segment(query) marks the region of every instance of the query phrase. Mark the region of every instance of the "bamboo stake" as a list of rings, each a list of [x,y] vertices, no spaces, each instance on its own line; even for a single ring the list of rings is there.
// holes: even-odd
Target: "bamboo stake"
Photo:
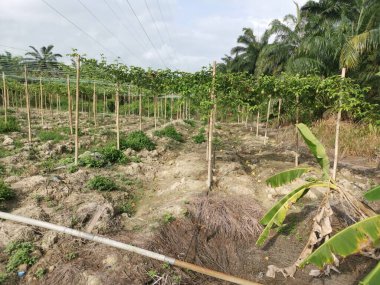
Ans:
[[[269,121],[270,108],[271,104],[271,96],[269,96],[268,106],[267,111],[266,123],[265,130],[264,140],[264,144],[266,144],[267,138],[267,133]]]
[[[104,120],[106,109],[106,93],[104,89],[103,96],[103,118]]]
[[[151,251],[131,245],[119,242],[118,241],[80,231],[70,228],[46,222],[21,216],[16,215],[3,212],[0,212],[0,218],[3,219],[38,227],[84,239],[131,252],[153,259],[176,266],[194,271],[203,274],[222,280],[242,285],[262,285],[257,283],[237,277],[189,263]]]
[[[3,100],[4,114],[4,118],[6,124],[7,122],[7,100],[6,89],[5,76],[4,72],[2,72],[3,86]]]
[[[131,87],[129,84],[128,89],[128,114],[130,117],[131,113],[131,95],[130,91]]]
[[[215,107],[214,103],[215,99],[215,85],[216,67],[216,63],[214,60],[213,64],[212,81],[212,88],[210,96],[211,97],[212,107],[210,111],[209,117],[208,138],[208,175],[207,184],[208,190],[210,190],[212,186],[213,176],[213,158],[212,160],[213,152],[213,148],[212,144],[213,136],[213,132],[215,111]]]
[[[148,114],[148,118],[150,118],[150,103],[149,96],[147,96],[147,100]]]
[[[28,141],[30,144],[32,140],[31,131],[31,125],[30,106],[30,102],[28,89],[27,76],[27,69],[25,64],[24,68],[25,82],[25,88],[26,102],[27,114],[28,132]]]
[[[157,129],[157,96],[154,96],[154,117],[155,129]]]
[[[165,94],[164,101],[164,117],[166,123],[167,115],[167,98]]]
[[[116,89],[115,103],[116,121],[116,128],[117,140],[116,144],[117,146],[117,150],[120,150],[120,140],[119,123],[119,84],[117,84]]]
[[[78,55],[76,59],[76,95],[75,114],[75,165],[78,165],[79,143],[78,138],[79,114],[79,90],[80,70],[80,56]]]
[[[170,121],[173,121],[173,99],[174,101],[173,97],[171,97],[171,101],[170,112]]]
[[[69,123],[70,131],[70,135],[73,135],[73,131],[72,116],[72,101],[70,89],[70,79],[68,74],[67,77],[67,87],[68,105]]]
[[[142,131],[142,98],[141,89],[139,92],[139,130]]]
[[[298,127],[295,127],[296,137],[296,145],[295,162],[295,166],[297,167],[299,163],[299,134],[297,128]],[[296,126],[299,122],[299,95],[297,92],[296,97]]]
[[[96,84],[94,81],[93,86],[93,114],[94,126],[97,127],[97,117],[96,119],[97,113],[97,103],[96,88]]]
[[[333,171],[333,175],[332,175],[334,180],[336,179],[337,167],[338,163],[339,145],[339,141],[340,125],[341,117],[342,99],[340,94],[339,97],[339,107],[337,115],[336,128],[335,141],[334,154]],[[341,76],[342,80],[345,78],[346,70],[346,68],[342,68]]]
[[[279,98],[278,114],[277,120],[278,128],[280,125],[280,118],[281,110],[282,98]]]
[[[44,120],[43,103],[43,90],[42,83],[42,79],[40,76],[39,88],[40,86],[40,110],[41,122],[41,126],[45,125],[44,124]]]

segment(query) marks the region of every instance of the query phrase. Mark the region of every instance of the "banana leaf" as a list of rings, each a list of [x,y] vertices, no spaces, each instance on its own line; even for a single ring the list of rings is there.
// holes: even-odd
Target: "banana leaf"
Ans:
[[[366,248],[371,247],[380,247],[380,215],[376,215],[356,223],[339,232],[323,244],[301,263],[300,268],[306,265],[312,263],[321,268],[322,268],[327,264],[332,264],[334,261],[334,256],[337,255],[344,257],[357,253]]]
[[[292,191],[281,199],[281,200],[272,207],[260,221],[261,224],[266,226],[255,244],[261,246],[265,241],[268,237],[271,229],[273,225],[281,226],[283,222],[290,207],[306,194],[310,188],[314,187],[323,186],[328,187],[328,184],[324,183],[317,183],[313,182],[311,183],[307,183]]]
[[[375,268],[358,284],[362,285],[376,285],[380,284],[380,261]]]
[[[269,185],[272,187],[278,187],[291,182],[298,178],[303,174],[311,170],[310,169],[310,168],[301,167],[299,168],[295,168],[284,171],[272,176],[266,180],[267,185]]]
[[[371,189],[364,194],[364,197],[369,201],[373,201],[380,200],[380,185],[377,186]]]
[[[326,180],[329,178],[329,172],[330,164],[328,156],[327,156],[325,148],[313,134],[307,126],[301,123],[296,125],[299,131],[305,142],[321,167],[323,172],[323,179]]]

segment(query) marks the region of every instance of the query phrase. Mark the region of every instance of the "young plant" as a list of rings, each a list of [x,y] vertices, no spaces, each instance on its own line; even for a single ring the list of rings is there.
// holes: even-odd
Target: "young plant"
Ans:
[[[90,189],[101,191],[110,191],[117,190],[118,188],[116,184],[112,179],[102,176],[96,176],[90,180],[87,184]]]
[[[127,137],[120,140],[120,145],[121,149],[125,149],[130,148],[136,151],[140,151],[144,149],[146,149],[150,151],[155,149],[156,145],[151,140],[144,132],[140,131],[135,131],[130,133],[126,136]]]
[[[274,277],[276,272],[280,272],[287,276],[293,276],[298,266],[304,266],[313,250],[320,244],[326,244],[325,250],[320,250],[321,254],[326,262],[318,263],[317,265],[333,262],[336,259],[331,259],[332,254],[327,252],[327,248],[330,246],[336,250],[335,245],[331,246],[331,242],[334,242],[333,238],[329,239],[332,232],[331,219],[333,213],[329,202],[332,195],[337,194],[338,199],[341,199],[342,205],[345,205],[349,215],[357,220],[370,217],[370,222],[362,221],[361,224],[352,231],[347,229],[347,232],[356,233],[356,236],[346,239],[354,243],[344,243],[343,251],[338,250],[337,253],[344,257],[360,244],[362,246],[361,250],[371,250],[379,244],[380,222],[379,216],[371,217],[377,215],[367,206],[355,198],[348,192],[340,188],[338,184],[330,177],[330,163],[324,147],[304,124],[297,124],[297,128],[309,149],[316,159],[320,167],[321,173],[321,178],[311,177],[307,178],[308,182],[293,190],[273,206],[264,216],[260,222],[265,228],[255,244],[262,246],[269,235],[271,228],[276,226],[281,227],[291,206],[296,203],[307,194],[310,189],[316,187],[324,189],[324,196],[314,218],[314,222],[309,239],[305,247],[297,261],[293,265],[286,268],[278,268],[272,265],[268,267],[267,275]],[[278,187],[291,182],[300,177],[311,170],[311,167],[299,167],[282,172],[271,177],[266,180],[267,184],[273,187]],[[365,194],[370,198],[377,197],[378,193],[372,189],[369,193]],[[309,262],[315,261],[315,259],[311,259]]]
[[[184,140],[182,134],[177,131],[173,125],[169,125],[167,126],[161,130],[158,130],[154,132],[154,135],[160,137],[167,137],[179,142],[184,142]]]
[[[7,272],[14,272],[18,267],[19,266],[23,264],[32,265],[37,261],[36,257],[32,256],[32,252],[34,251],[34,247],[32,243],[28,242],[20,242],[16,243],[10,243],[6,248],[5,253],[9,254],[9,259],[7,264],[6,267]]]

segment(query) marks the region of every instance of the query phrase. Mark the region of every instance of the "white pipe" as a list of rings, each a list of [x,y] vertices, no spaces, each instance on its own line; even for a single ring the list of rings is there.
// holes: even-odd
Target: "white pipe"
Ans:
[[[173,265],[191,270],[200,273],[237,284],[246,285],[261,285],[261,284],[212,270],[196,265],[179,260],[170,257],[137,247],[106,238],[105,238],[88,233],[42,221],[7,213],[0,211],[0,218],[43,228],[89,240],[132,252]]]

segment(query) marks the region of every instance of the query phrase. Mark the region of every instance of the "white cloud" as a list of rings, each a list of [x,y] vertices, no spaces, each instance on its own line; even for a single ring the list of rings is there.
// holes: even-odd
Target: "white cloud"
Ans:
[[[296,11],[292,0],[281,1],[269,0],[264,2],[257,0],[146,0],[155,21],[154,23],[145,5],[145,0],[129,0],[138,17],[156,48],[157,53],[153,48],[125,0],[106,0],[115,12],[116,17],[103,1],[81,0],[101,21],[113,33],[111,34],[99,23],[79,4],[78,0],[45,0],[97,40],[92,40],[52,10],[40,0],[5,0],[0,2],[1,15],[0,20],[0,45],[6,45],[26,49],[30,45],[38,47],[54,43],[56,51],[63,54],[70,53],[71,48],[75,48],[91,57],[99,58],[100,53],[104,53],[112,61],[115,57],[101,46],[102,45],[121,57],[125,63],[147,67],[164,68],[157,51],[168,67],[194,71],[205,65],[219,59],[236,44],[236,40],[243,27],[252,27],[256,34],[262,34],[272,19],[281,18],[286,14]],[[22,54],[22,51],[12,50],[15,54]],[[157,33],[156,26],[161,33]],[[0,53],[4,49],[0,46]],[[300,5],[307,1],[302,0]]]

